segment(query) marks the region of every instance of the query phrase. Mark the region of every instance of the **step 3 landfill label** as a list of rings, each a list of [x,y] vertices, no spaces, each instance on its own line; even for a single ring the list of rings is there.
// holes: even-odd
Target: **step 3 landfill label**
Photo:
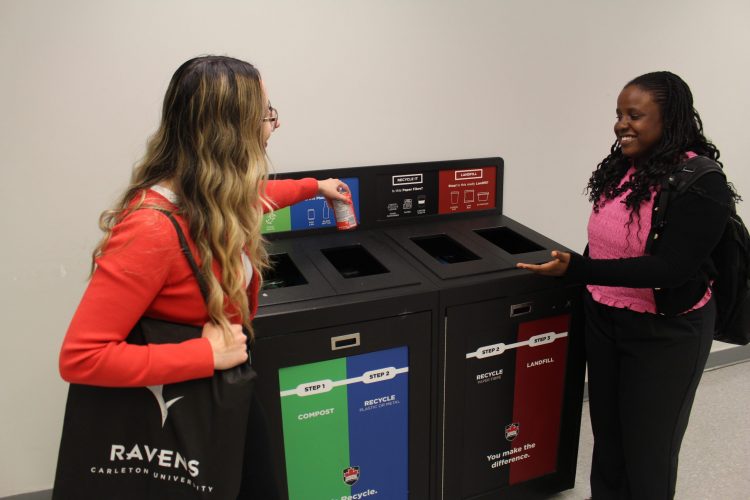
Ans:
[[[510,469],[510,484],[516,484],[556,471],[560,432],[560,420],[562,411],[567,347],[567,331],[570,319],[568,315],[563,315],[519,324],[518,335],[518,342],[526,341],[531,347],[517,351],[516,359],[513,416],[511,425],[523,425],[513,443],[513,452],[508,459],[514,461]],[[506,438],[508,433],[506,426]]]
[[[408,347],[399,347],[381,351],[280,369],[279,376],[284,444],[289,498],[297,500],[345,500],[377,498],[399,500],[408,498]]]

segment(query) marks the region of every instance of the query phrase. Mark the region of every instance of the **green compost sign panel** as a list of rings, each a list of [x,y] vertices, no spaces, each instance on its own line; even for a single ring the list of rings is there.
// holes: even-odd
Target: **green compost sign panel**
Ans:
[[[290,500],[351,500],[368,499],[399,500],[408,498],[408,347],[398,347],[376,352],[279,369],[279,377],[288,491]]]

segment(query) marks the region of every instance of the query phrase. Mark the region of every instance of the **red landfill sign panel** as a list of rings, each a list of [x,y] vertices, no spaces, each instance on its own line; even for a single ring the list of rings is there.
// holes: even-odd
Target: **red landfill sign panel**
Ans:
[[[439,213],[443,214],[487,210],[496,207],[496,167],[484,167],[480,168],[449,170],[441,170],[439,174]]]

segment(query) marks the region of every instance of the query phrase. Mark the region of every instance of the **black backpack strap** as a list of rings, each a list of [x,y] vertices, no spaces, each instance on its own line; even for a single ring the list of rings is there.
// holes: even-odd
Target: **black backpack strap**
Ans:
[[[204,277],[196,262],[192,253],[188,245],[186,237],[179,224],[170,211],[160,208],[153,208],[156,210],[166,215],[172,223],[177,233],[181,249],[187,260],[197,281],[202,296],[206,304],[208,304],[208,286]]]
[[[698,180],[705,175],[712,172],[717,172],[725,176],[723,169],[714,161],[708,158],[700,156],[696,156],[687,161],[682,168],[669,177],[668,181],[674,183],[676,193],[680,194],[686,191]]]
[[[712,172],[718,172],[725,175],[722,169],[714,160],[701,156],[695,156],[684,163],[680,169],[666,177],[662,182],[660,191],[652,212],[651,230],[647,239],[645,249],[646,254],[652,254],[653,245],[660,235],[667,223],[666,215],[669,203],[674,197],[684,193],[698,180],[703,176]]]

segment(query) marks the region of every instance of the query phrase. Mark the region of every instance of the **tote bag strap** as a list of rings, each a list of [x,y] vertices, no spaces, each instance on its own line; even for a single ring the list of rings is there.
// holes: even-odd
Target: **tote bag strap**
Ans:
[[[167,216],[172,223],[177,233],[182,252],[188,261],[191,268],[196,279],[205,303],[208,305],[208,286],[204,276],[199,268],[189,247],[185,236],[179,224],[171,212],[165,209],[154,207],[153,209],[161,212]],[[248,353],[248,365],[251,364],[251,355],[249,350]],[[236,368],[234,369],[226,370],[227,374],[233,372]],[[248,331],[243,327],[245,334],[249,336]]]
[[[208,286],[204,277],[196,262],[192,253],[188,245],[186,237],[179,224],[170,211],[160,208],[153,208],[156,210],[166,215],[172,223],[176,231],[182,252],[185,256],[189,264],[198,283],[200,291],[205,303],[208,304]]]

